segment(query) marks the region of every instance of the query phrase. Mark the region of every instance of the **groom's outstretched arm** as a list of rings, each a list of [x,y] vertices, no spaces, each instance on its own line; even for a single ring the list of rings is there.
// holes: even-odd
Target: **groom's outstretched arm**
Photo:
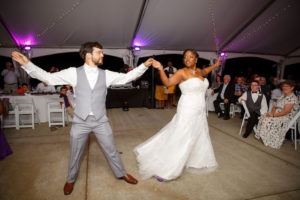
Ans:
[[[145,62],[138,66],[138,67],[127,73],[120,73],[114,72],[107,70],[105,70],[106,74],[106,84],[108,88],[111,85],[120,85],[125,84],[134,80],[138,77],[142,75],[147,70],[150,65],[151,67],[152,61],[154,59],[150,58]]]
[[[45,82],[49,85],[64,85],[69,84],[73,86],[73,87],[76,86],[77,79],[76,68],[72,67],[55,73],[50,73],[40,68],[32,63],[27,57],[22,54],[18,52],[14,51],[13,53],[12,51],[12,58],[19,63],[24,70],[33,78],[39,79],[40,81]]]

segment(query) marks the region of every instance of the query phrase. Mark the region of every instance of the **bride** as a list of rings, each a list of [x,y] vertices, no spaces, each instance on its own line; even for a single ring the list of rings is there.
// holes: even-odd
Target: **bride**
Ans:
[[[171,121],[156,134],[138,146],[134,150],[139,168],[139,172],[144,180],[154,176],[158,177],[158,180],[173,180],[180,176],[184,168],[192,169],[192,171],[212,171],[218,167],[210,139],[206,116],[205,101],[205,96],[206,90],[209,84],[207,79],[203,77],[215,68],[220,65],[220,58],[217,63],[204,69],[195,68],[199,56],[195,50],[189,49],[184,51],[184,68],[177,71],[171,78],[167,78],[162,65],[154,59],[152,64],[154,68],[158,69],[163,84],[168,87],[178,84],[182,94],[178,103],[177,112]]]

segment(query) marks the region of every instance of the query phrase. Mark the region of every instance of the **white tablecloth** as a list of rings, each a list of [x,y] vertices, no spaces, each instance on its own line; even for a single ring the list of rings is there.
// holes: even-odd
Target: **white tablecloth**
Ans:
[[[213,103],[216,99],[218,95],[218,93],[216,93],[213,95],[211,95],[212,89],[207,89],[206,94],[206,104],[208,111],[215,111],[214,105]]]
[[[55,101],[55,99],[59,98],[59,94],[55,94],[51,95],[23,95],[25,96],[17,95],[16,96],[10,95],[6,95],[0,96],[0,98],[9,98],[11,103],[14,103],[15,99],[19,99],[32,98],[38,113],[38,117],[40,122],[48,122],[48,117],[47,110],[48,112],[48,107],[47,103]],[[73,96],[69,95],[68,94],[68,98],[71,104],[73,104]],[[68,119],[70,120],[71,118],[69,115]]]

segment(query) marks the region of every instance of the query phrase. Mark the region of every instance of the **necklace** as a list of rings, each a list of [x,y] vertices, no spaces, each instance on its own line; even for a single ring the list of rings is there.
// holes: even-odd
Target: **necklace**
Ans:
[[[190,68],[188,68],[193,74],[194,76],[195,74],[197,71],[198,70],[194,70]]]

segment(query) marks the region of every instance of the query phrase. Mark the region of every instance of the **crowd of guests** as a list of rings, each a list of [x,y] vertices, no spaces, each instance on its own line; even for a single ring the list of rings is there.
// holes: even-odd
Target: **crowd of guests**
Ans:
[[[223,117],[226,120],[230,119],[229,114],[230,104],[242,104],[244,101],[250,115],[242,138],[246,138],[250,135],[256,125],[255,138],[261,139],[265,146],[269,146],[273,148],[279,149],[284,141],[288,128],[289,123],[299,111],[299,101],[297,95],[299,96],[300,92],[299,81],[295,85],[295,82],[290,80],[284,80],[280,81],[276,76],[273,80],[272,83],[268,85],[265,77],[261,77],[255,73],[251,79],[245,81],[245,77],[236,77],[235,81],[231,81],[231,77],[228,75],[223,76],[223,83],[219,82],[221,77],[217,79],[219,87],[214,87],[211,94],[218,93],[217,99],[214,102],[215,111],[219,117]],[[245,111],[241,105],[241,117],[243,117]],[[224,111],[220,107],[222,102],[224,105]]]
[[[230,104],[240,105],[244,101],[250,114],[243,137],[246,138],[250,135],[254,127],[257,127],[255,134],[256,139],[262,139],[265,145],[275,148],[280,148],[285,137],[289,121],[294,117],[299,110],[299,104],[297,95],[300,96],[300,81],[295,84],[292,80],[280,81],[278,77],[274,77],[270,84],[267,84],[266,78],[255,74],[247,78],[242,76],[236,77],[232,80],[231,75],[217,76],[215,82],[210,85],[211,95],[217,94],[216,98],[213,103],[215,111],[219,118],[226,120],[230,120]],[[12,94],[19,93],[19,94],[32,92],[32,91],[44,93],[60,93],[60,97],[64,99],[64,103],[67,111],[72,118],[73,114],[73,105],[68,101],[68,96],[73,94],[72,87],[68,85],[56,86],[47,85],[45,82],[40,82],[33,91],[27,83],[23,83],[18,89],[18,79],[20,76],[19,70],[15,69],[11,62],[6,62],[6,68],[1,72],[4,82],[4,88],[3,92]],[[155,90],[155,98],[157,101],[157,107],[161,109],[169,107],[176,107],[176,86],[168,87],[164,87],[159,77],[157,75]],[[164,68],[166,75],[170,78],[177,70],[173,65],[172,61],[168,61],[166,69]],[[124,65],[122,73],[127,73],[133,69],[128,66]],[[49,72],[51,73],[60,71],[54,65]],[[245,110],[241,105],[241,118],[243,118]]]
[[[19,71],[15,68],[11,62],[6,62],[6,69],[2,70],[1,75],[3,76],[4,84],[4,88],[3,93],[6,94],[18,94],[39,93],[52,93],[50,94],[56,93],[60,94],[60,97],[64,99],[64,103],[66,108],[67,113],[73,118],[73,107],[68,98],[69,95],[73,95],[73,88],[69,85],[62,85],[58,86],[48,85],[47,83],[43,82],[38,83],[36,87],[35,88],[31,88],[27,83],[23,83],[22,82],[21,87],[18,88],[18,79],[20,75]],[[59,72],[59,71],[58,67],[52,66],[49,71],[50,73]]]
[[[266,78],[257,74],[253,74],[252,76],[247,78],[242,76],[235,77],[232,79],[230,75],[218,76],[216,77],[216,81],[210,85],[211,95],[216,95],[216,98],[213,103],[215,111],[219,118],[226,120],[230,120],[230,108],[231,104],[239,106],[241,110],[241,115],[239,116],[243,119],[245,111],[242,102],[244,101],[250,115],[247,121],[245,132],[243,134],[243,138],[247,138],[252,132],[255,126],[256,128],[255,137],[262,140],[265,145],[274,148],[280,148],[285,138],[290,120],[299,112],[299,102],[298,97],[300,94],[300,81],[295,82],[290,80],[279,80],[278,76],[272,79],[270,84],[267,84]],[[160,80],[156,78],[155,97],[157,101],[157,108],[161,109],[168,107],[168,104],[176,106],[175,88],[168,88],[164,87]],[[168,65],[164,70],[170,78],[177,70],[169,60]]]

